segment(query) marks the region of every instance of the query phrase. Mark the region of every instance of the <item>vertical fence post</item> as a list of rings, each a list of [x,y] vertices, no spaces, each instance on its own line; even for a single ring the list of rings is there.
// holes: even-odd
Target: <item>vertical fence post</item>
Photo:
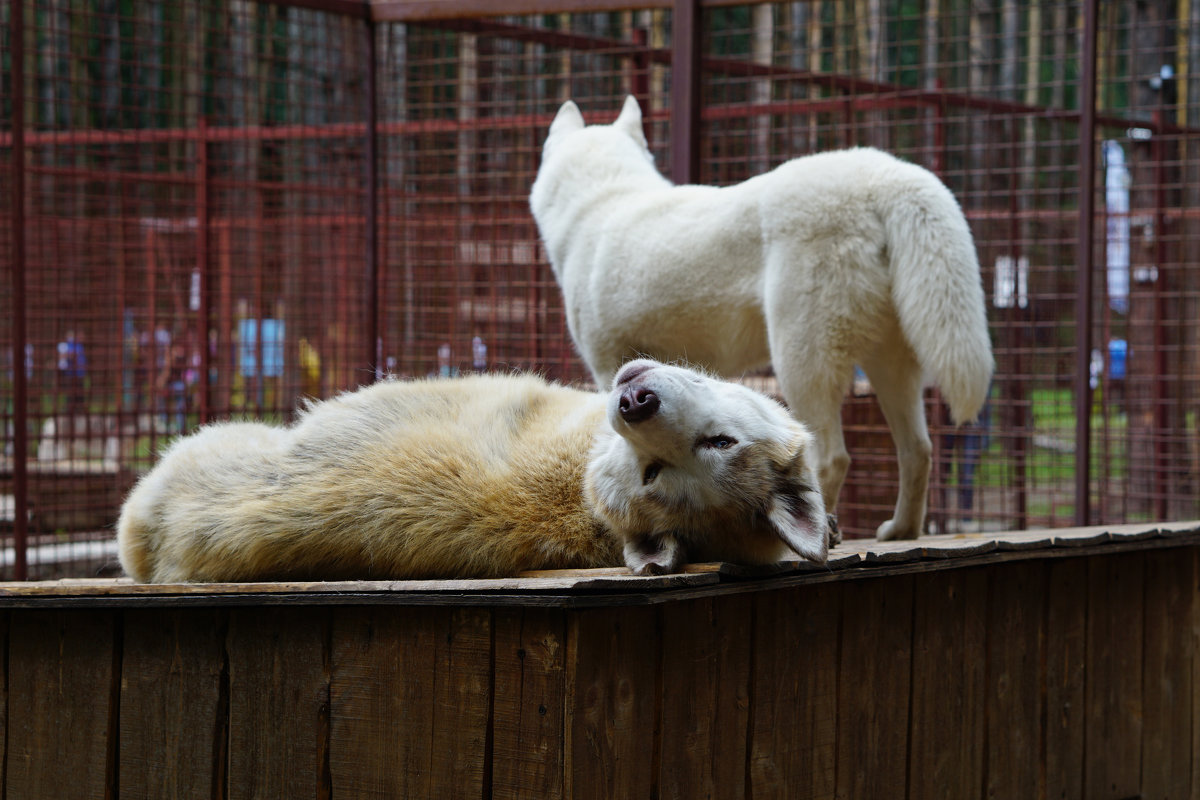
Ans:
[[[1079,147],[1079,213],[1077,233],[1077,293],[1075,381],[1075,525],[1084,526],[1091,524],[1090,501],[1091,410],[1092,396],[1090,380],[1093,310],[1093,287],[1092,272],[1094,244],[1093,237],[1095,194],[1095,152],[1098,0],[1087,0],[1084,4],[1083,48],[1081,70]]]
[[[25,216],[25,105],[24,0],[15,0],[11,5],[10,21],[11,95],[12,108],[11,199],[12,314],[13,434],[12,480],[14,501],[13,538],[13,575],[16,580],[27,580],[28,490],[28,386],[26,370],[26,346],[27,340],[25,275],[26,265]]]
[[[695,183],[698,179],[700,161],[699,156],[701,59],[700,55],[701,43],[700,7],[699,0],[674,0],[672,23],[671,126],[671,178],[677,184]]]
[[[211,327],[210,310],[209,238],[210,234],[210,180],[208,132],[206,116],[200,115],[197,125],[196,158],[196,208],[197,228],[196,249],[197,311],[196,333],[200,356],[198,383],[199,406],[198,414],[201,425],[211,420],[209,331]],[[186,356],[191,362],[191,353]],[[167,402],[175,402],[169,398]]]
[[[365,245],[366,333],[367,366],[374,381],[380,379],[384,369],[380,323],[381,308],[378,242],[378,123],[376,25],[369,17],[364,22],[365,47],[367,63],[366,83],[365,174],[366,195],[365,202]]]

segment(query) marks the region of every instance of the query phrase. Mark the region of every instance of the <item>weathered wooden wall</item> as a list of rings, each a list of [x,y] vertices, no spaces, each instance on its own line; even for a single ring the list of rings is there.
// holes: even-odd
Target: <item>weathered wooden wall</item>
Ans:
[[[4,664],[3,780],[7,798],[622,798],[887,798],[1187,797],[1200,792],[1197,700],[1200,550],[1194,542],[1167,547],[1081,548],[1073,555],[945,562],[726,584],[710,590],[682,589],[656,593],[528,594],[524,605],[460,593],[410,606],[393,594],[352,600],[332,594],[300,603],[245,595],[173,598],[111,592],[43,603],[28,596],[0,611]]]

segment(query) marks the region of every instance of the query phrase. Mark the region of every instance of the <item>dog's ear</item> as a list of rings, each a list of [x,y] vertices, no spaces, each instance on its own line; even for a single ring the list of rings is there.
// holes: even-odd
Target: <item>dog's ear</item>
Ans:
[[[636,575],[653,575],[677,572],[683,562],[683,551],[677,539],[670,533],[660,535],[638,536],[627,539],[624,546],[624,559],[628,568]]]
[[[766,515],[782,540],[795,552],[802,557],[817,564],[823,564],[827,561],[830,535],[829,521],[819,492],[801,490],[801,492],[777,492],[772,498]]]
[[[641,144],[646,146],[646,141],[643,129],[641,109],[635,97],[629,94],[625,100],[621,112],[613,125]]]
[[[585,124],[581,113],[577,105],[572,100],[567,100],[560,108],[549,129],[549,135],[553,136],[560,133],[569,133],[583,128]]]

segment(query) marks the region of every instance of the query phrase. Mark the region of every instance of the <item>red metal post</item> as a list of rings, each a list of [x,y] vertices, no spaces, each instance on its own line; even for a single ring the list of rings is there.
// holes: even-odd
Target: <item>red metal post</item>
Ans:
[[[644,28],[634,28],[631,32],[631,40],[634,45],[642,49],[634,53],[630,60],[630,91],[637,100],[644,113],[651,111],[650,104],[649,67],[650,61],[645,49],[648,42],[648,31]]]
[[[1075,497],[1074,520],[1076,525],[1085,526],[1091,523],[1090,496],[1091,415],[1092,395],[1090,384],[1093,309],[1092,282],[1094,248],[1093,233],[1095,202],[1095,157],[1098,0],[1087,0],[1083,8],[1084,26],[1082,47],[1078,173],[1079,177],[1079,212],[1077,232],[1077,279],[1076,352],[1074,381],[1075,395]]]
[[[700,6],[699,0],[674,0],[672,23],[671,178],[677,184],[695,183],[698,179],[700,162],[699,155],[700,120],[701,43]]]
[[[11,66],[10,70],[12,113],[11,185],[10,190],[12,212],[11,249],[12,265],[11,278],[12,298],[13,434],[13,484],[14,506],[13,535],[13,575],[16,580],[26,580],[28,576],[27,553],[28,518],[28,386],[26,370],[26,345],[27,341],[25,272],[26,267],[25,216],[25,109],[24,0],[16,0],[11,5],[9,34]]]
[[[211,389],[209,380],[211,359],[208,335],[211,325],[209,288],[210,284],[209,263],[210,209],[209,182],[210,178],[207,121],[204,116],[199,116],[196,149],[196,214],[197,218],[196,269],[198,280],[198,307],[195,333],[200,354],[198,383],[199,391],[199,421],[203,424],[211,419]],[[191,360],[191,353],[186,356]]]
[[[1153,284],[1154,310],[1154,420],[1153,451],[1154,457],[1153,506],[1157,520],[1169,520],[1168,497],[1173,495],[1169,474],[1169,455],[1174,449],[1171,440],[1173,435],[1168,407],[1171,402],[1171,394],[1168,383],[1169,368],[1167,354],[1169,345],[1166,328],[1171,319],[1168,307],[1167,293],[1163,291],[1168,281],[1167,224],[1165,211],[1167,200],[1165,166],[1168,155],[1165,141],[1166,129],[1166,113],[1161,109],[1153,113],[1154,133],[1151,143],[1155,172],[1154,204],[1155,208],[1153,235],[1154,239],[1156,277]],[[1158,99],[1163,103],[1161,90]]]
[[[369,20],[364,23],[365,46],[367,63],[366,85],[365,177],[366,195],[365,222],[366,358],[367,372],[375,379],[381,378],[385,367],[381,336],[380,314],[381,310],[380,271],[378,237],[378,129],[376,27]]]

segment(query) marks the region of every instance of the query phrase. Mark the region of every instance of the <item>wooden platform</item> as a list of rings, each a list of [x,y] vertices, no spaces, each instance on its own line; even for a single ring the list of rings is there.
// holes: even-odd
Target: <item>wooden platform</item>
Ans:
[[[617,570],[540,573],[499,581],[401,582],[145,586],[110,580],[0,585],[5,671],[4,782],[8,797],[531,798],[1074,797],[1193,796],[1200,791],[1200,602],[1200,522],[931,538],[905,543],[850,542],[838,548],[826,569],[791,564],[767,571],[697,564],[681,575],[639,579]]]

